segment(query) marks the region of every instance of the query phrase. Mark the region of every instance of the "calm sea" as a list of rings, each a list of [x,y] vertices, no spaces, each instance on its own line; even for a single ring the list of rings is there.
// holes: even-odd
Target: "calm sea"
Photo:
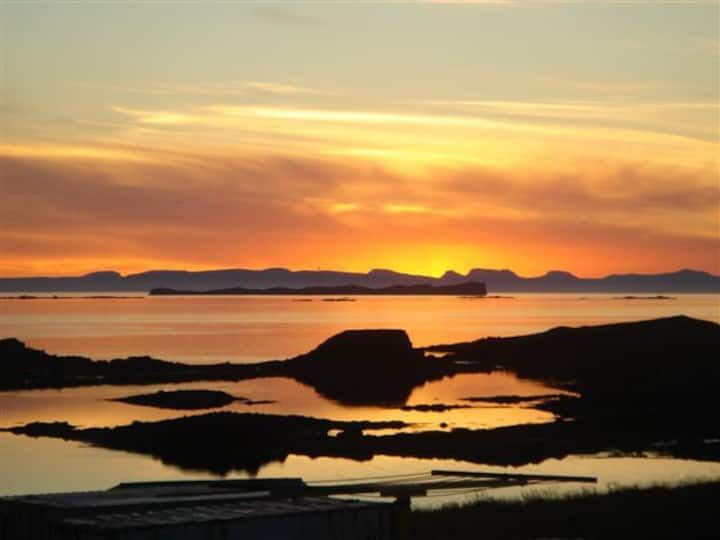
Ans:
[[[345,329],[368,328],[400,328],[406,330],[415,346],[466,341],[488,336],[507,336],[542,331],[558,325],[588,325],[662,317],[679,314],[720,322],[720,295],[680,295],[668,300],[621,299],[611,294],[519,294],[510,298],[477,298],[400,296],[356,297],[351,301],[336,301],[333,297],[205,296],[137,296],[129,298],[101,299],[81,297],[57,299],[43,298],[30,300],[0,299],[0,337],[17,337],[29,345],[58,354],[79,354],[101,359],[147,354],[158,358],[195,363],[208,363],[221,361],[248,362],[287,358],[310,350],[332,335]]]
[[[90,298],[78,294],[70,298],[0,299],[0,337],[16,337],[35,347],[59,354],[77,354],[102,359],[148,354],[158,358],[195,363],[226,361],[247,362],[286,358],[308,351],[333,334],[349,328],[404,328],[416,346],[465,341],[487,336],[506,336],[542,331],[558,325],[578,326],[654,318],[680,314],[720,322],[720,295],[678,295],[671,299],[623,299],[611,294],[519,294],[509,298],[472,299],[449,297],[356,297],[353,302],[321,297],[172,297]],[[71,490],[105,489],[119,482],[207,477],[207,473],[180,470],[147,457],[95,448],[71,442],[0,434],[0,495]],[[334,419],[404,420],[415,424],[414,430],[462,427],[481,428],[553,420],[548,413],[516,405],[452,410],[444,413],[409,411],[378,407],[346,407],[320,397],[313,390],[286,378],[230,383],[191,383],[171,388],[213,388],[258,400],[272,400],[276,403],[252,406],[233,404],[224,410],[301,414]],[[112,398],[171,387],[158,385],[138,387],[98,387],[0,393],[0,427],[36,421],[66,421],[81,426],[106,426],[176,417],[189,413],[154,409],[107,401]],[[720,478],[720,464],[652,457],[602,456],[575,456],[514,469],[523,472],[598,475],[600,490],[612,485],[686,481],[701,478]],[[300,476],[310,481],[426,472],[434,468],[473,470],[504,470],[470,463],[379,456],[369,461],[291,456],[283,463],[272,463],[260,470],[260,476]],[[547,393],[548,389],[538,382],[518,379],[508,372],[458,376],[416,387],[407,404],[463,403],[462,397],[508,394],[529,395]],[[240,470],[230,476],[246,476]]]

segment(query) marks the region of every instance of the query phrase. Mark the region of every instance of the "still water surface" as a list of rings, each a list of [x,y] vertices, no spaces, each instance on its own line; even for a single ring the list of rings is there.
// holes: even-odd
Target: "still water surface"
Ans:
[[[60,354],[79,354],[99,359],[149,354],[159,358],[196,363],[225,361],[248,362],[289,357],[308,351],[333,334],[349,328],[405,328],[415,346],[464,341],[486,336],[504,336],[542,331],[558,325],[585,325],[653,318],[681,314],[720,322],[720,297],[716,295],[679,295],[671,300],[621,300],[610,295],[524,294],[502,299],[465,299],[450,297],[361,297],[352,302],[329,302],[318,296],[302,303],[288,297],[143,297],[115,299],[84,298],[19,300],[0,299],[0,337],[17,337],[32,346]],[[552,415],[528,406],[489,406],[438,412],[423,412],[377,407],[347,407],[323,398],[308,387],[284,378],[248,381],[124,387],[101,386],[84,388],[0,393],[0,427],[36,421],[66,421],[83,427],[121,425],[137,420],[152,421],[194,413],[149,408],[108,401],[113,398],[163,389],[192,388],[218,389],[255,400],[272,400],[276,403],[261,405],[232,404],[222,410],[303,415],[341,420],[402,420],[415,424],[414,430],[466,427],[474,429],[552,420]],[[182,471],[151,458],[50,439],[0,434],[0,494],[7,494],[107,488],[119,482],[207,477],[206,473]],[[527,472],[600,476],[600,490],[615,485],[686,481],[701,478],[720,478],[720,464],[660,458],[572,457],[509,470]],[[300,476],[309,481],[426,472],[433,468],[503,470],[461,462],[379,456],[364,462],[343,459],[291,456],[283,463],[272,463],[260,470],[260,476]],[[462,397],[556,393],[537,382],[519,379],[510,373],[458,375],[415,388],[407,404],[462,404]]]
[[[401,296],[359,297],[349,302],[326,301],[327,297],[302,298],[308,302],[285,296],[139,296],[132,298],[104,299],[81,298],[20,300],[0,299],[0,337],[17,337],[32,346],[58,354],[79,354],[101,359],[147,354],[158,358],[196,363],[208,363],[222,361],[247,362],[286,358],[308,351],[330,336],[343,330],[357,328],[400,328],[406,330],[415,346],[460,342],[487,336],[506,336],[543,331],[558,325],[588,325],[662,317],[680,314],[720,322],[720,295],[679,295],[669,300],[622,300],[608,294],[518,294],[511,298],[468,299],[455,297]]]

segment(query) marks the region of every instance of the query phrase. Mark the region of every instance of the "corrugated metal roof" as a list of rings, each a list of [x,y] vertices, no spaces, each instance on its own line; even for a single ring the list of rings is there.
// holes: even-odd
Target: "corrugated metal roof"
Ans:
[[[197,505],[129,513],[106,514],[84,518],[72,518],[61,521],[61,528],[104,531],[111,530],[122,530],[138,528],[161,527],[172,525],[195,524],[234,520],[284,516],[307,513],[367,510],[374,510],[388,503],[343,500],[324,498],[274,499],[255,499],[223,504]]]

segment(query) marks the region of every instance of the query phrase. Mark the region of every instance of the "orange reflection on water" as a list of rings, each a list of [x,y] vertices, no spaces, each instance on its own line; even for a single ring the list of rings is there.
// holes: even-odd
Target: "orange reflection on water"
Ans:
[[[377,406],[348,406],[326,399],[307,386],[287,378],[268,378],[234,382],[200,382],[172,385],[117,386],[100,386],[59,390],[40,390],[0,393],[0,425],[4,427],[36,421],[48,422],[63,421],[82,427],[116,426],[138,421],[157,421],[192,414],[201,414],[217,410],[240,412],[258,412],[270,414],[292,414],[346,421],[384,421],[399,420],[413,425],[411,430],[451,429],[456,427],[487,428],[526,423],[548,422],[554,418],[550,413],[518,405],[475,404],[470,408],[453,409],[442,412],[429,412]],[[467,374],[428,383],[416,389],[407,402],[411,405],[438,403],[469,405],[462,398],[472,396],[514,395],[537,395],[557,392],[538,383],[520,380],[508,373]],[[249,398],[255,401],[268,400],[274,403],[252,405],[236,402],[222,408],[188,411],[155,408],[128,404],[110,400],[126,396],[175,389],[205,389],[220,390],[235,396]]]
[[[608,294],[517,294],[512,298],[467,299],[452,297],[358,297],[352,302],[327,302],[321,297],[304,298],[311,301],[296,302],[292,297],[236,296],[147,297],[132,299],[76,299],[0,300],[0,337],[17,337],[30,345],[58,354],[79,354],[100,359],[149,354],[159,358],[196,363],[225,361],[248,362],[292,357],[312,349],[333,334],[352,328],[405,328],[415,346],[473,340],[485,336],[506,336],[543,331],[558,325],[586,325],[653,318],[681,314],[720,322],[720,300],[718,295],[679,295],[673,300],[619,300]]]

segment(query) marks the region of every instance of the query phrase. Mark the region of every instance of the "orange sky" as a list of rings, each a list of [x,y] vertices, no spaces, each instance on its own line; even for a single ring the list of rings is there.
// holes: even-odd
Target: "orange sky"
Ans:
[[[510,268],[526,276],[561,268],[586,277],[618,272],[658,272],[690,267],[720,274],[720,194],[718,160],[718,69],[717,8],[713,3],[579,6],[538,2],[533,7],[474,5],[340,7],[183,6],[171,14],[157,6],[62,7],[5,6],[8,28],[0,158],[0,276],[73,275],[107,268],[127,273],[159,268],[195,269],[277,267],[366,271],[376,267],[436,275],[449,269]]]

